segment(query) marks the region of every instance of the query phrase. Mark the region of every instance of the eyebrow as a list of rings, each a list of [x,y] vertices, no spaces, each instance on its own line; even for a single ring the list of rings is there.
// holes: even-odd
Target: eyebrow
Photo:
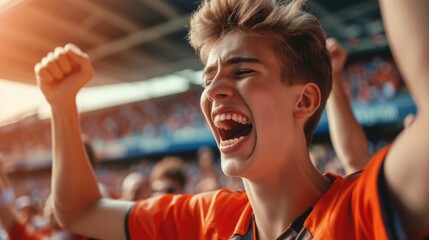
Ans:
[[[234,56],[236,57],[229,58],[225,63],[225,65],[232,65],[242,63],[251,63],[264,64],[259,60],[255,58],[247,57]],[[204,67],[203,76],[204,76],[216,70],[216,65],[212,65],[205,68]]]

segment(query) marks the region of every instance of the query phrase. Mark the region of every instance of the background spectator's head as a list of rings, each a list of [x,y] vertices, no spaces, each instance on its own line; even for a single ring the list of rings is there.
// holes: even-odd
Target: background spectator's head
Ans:
[[[187,178],[184,170],[184,166],[182,158],[169,156],[164,158],[154,166],[151,172],[150,177],[150,182],[153,193],[152,195],[156,196],[169,193],[175,194],[179,194],[183,193],[187,182]]]
[[[123,181],[122,188],[122,199],[127,200],[134,201],[148,198],[151,194],[151,191],[148,179],[141,173],[139,172],[132,172],[125,177]]]

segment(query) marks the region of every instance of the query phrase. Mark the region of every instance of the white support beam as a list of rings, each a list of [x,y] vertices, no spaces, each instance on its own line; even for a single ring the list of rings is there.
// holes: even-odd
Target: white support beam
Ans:
[[[90,13],[92,12],[96,17],[100,17],[104,20],[117,27],[127,32],[133,32],[139,30],[139,26],[131,21],[125,16],[121,15],[116,12],[103,7],[103,6],[95,3],[95,2],[87,0],[78,1],[74,0],[68,0],[68,3],[72,4],[79,8],[84,9]],[[82,26],[87,30],[93,26],[87,23]],[[160,0],[156,0],[154,1],[156,2]]]
[[[69,34],[79,36],[82,40],[91,44],[92,45],[97,45],[106,41],[95,34],[87,31],[72,23],[61,18],[57,18],[47,12],[34,8],[29,8],[25,10],[29,19],[32,19],[33,23],[38,26],[36,27],[46,26],[54,28],[60,30]]]
[[[189,58],[185,58],[175,62],[162,65],[160,65],[157,67],[153,67],[144,69],[136,72],[136,76],[144,75],[149,76],[154,76],[160,72],[168,72],[165,74],[168,74],[176,72],[184,69],[197,68],[202,68],[202,65],[197,57],[191,57]]]
[[[93,79],[89,82],[89,86],[105,85],[112,84],[116,84],[124,82],[121,80],[123,79],[116,78],[109,75],[107,75],[102,72],[96,72],[96,73]]]
[[[8,67],[2,68],[4,67],[0,67],[0,77],[1,79],[5,79],[13,81],[23,82],[35,85],[36,83],[34,72],[31,68],[31,71],[21,71],[23,70],[17,71],[15,69]],[[15,66],[18,67],[19,67],[19,65]]]
[[[140,70],[134,71],[126,71],[123,69],[119,68],[113,64],[102,62],[96,64],[96,71],[101,73],[105,76],[115,76],[118,80],[125,81],[140,81],[145,80],[156,77],[161,73],[169,74],[185,69],[194,68],[192,69],[198,68],[202,66],[197,58],[192,57],[179,60],[179,61],[167,64],[160,64],[155,67],[151,66]]]
[[[103,58],[131,48],[147,42],[153,41],[162,37],[180,30],[188,23],[190,15],[185,15],[180,17],[169,21],[151,28],[139,30],[119,39],[100,45],[93,49],[89,51],[89,53],[95,61]]]
[[[100,11],[94,11],[84,20],[80,23],[79,27],[83,29],[88,32],[89,31],[103,18]]]

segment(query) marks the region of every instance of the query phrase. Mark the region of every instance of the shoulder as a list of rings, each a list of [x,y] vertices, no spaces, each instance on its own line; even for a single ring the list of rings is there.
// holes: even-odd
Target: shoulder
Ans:
[[[369,238],[378,239],[383,239],[387,238],[387,234],[384,222],[384,205],[382,200],[383,184],[384,179],[382,175],[383,171],[383,163],[390,147],[386,147],[376,154],[364,170],[350,175],[344,178],[330,174],[327,175],[332,179],[332,185],[320,200],[315,205],[313,210],[306,222],[305,225],[311,231],[313,235],[319,235],[328,236],[337,239],[353,237],[357,239],[365,239]]]
[[[241,214],[242,209],[244,209],[249,202],[247,195],[244,191],[232,191],[228,189],[222,189],[217,191],[196,195],[195,200],[199,202],[198,206],[205,210],[206,214],[210,215],[210,216],[233,215]]]
[[[198,239],[197,235],[200,236],[217,236],[216,234],[220,234],[219,236],[224,236],[232,233],[233,229],[248,203],[246,192],[240,191],[233,191],[225,189],[193,195],[166,195],[137,202],[130,210],[126,219],[126,225],[130,236],[134,236],[138,239],[155,239],[162,236],[166,239],[178,239],[174,233],[181,232],[181,236],[190,239]]]
[[[232,191],[228,189],[221,189],[215,191],[197,194],[182,194],[178,195],[168,194],[159,197],[151,198],[147,199],[136,202],[133,208],[132,212],[142,212],[163,211],[169,208],[186,208],[198,210],[202,210],[211,208],[215,208],[233,206],[244,204],[248,202],[247,198],[247,194],[243,191]]]

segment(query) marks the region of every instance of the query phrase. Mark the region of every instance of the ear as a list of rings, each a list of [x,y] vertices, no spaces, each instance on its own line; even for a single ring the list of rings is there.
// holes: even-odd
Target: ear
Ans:
[[[319,108],[321,100],[321,95],[319,87],[314,83],[306,83],[301,90],[301,91],[300,95],[296,103],[294,111],[294,117],[302,119],[307,119],[313,115],[315,111]]]

